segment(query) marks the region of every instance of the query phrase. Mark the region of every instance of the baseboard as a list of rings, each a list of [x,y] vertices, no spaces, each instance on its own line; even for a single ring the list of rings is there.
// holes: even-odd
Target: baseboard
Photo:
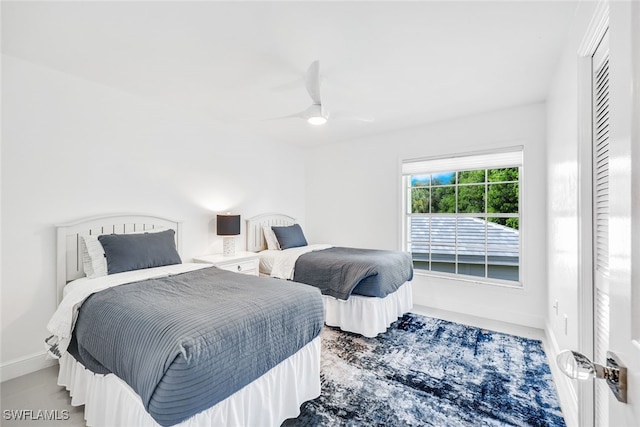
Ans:
[[[412,312],[432,317],[476,327],[519,336],[532,339],[543,340],[545,337],[544,330],[512,322],[508,322],[501,320],[491,319],[459,312],[455,312],[432,307],[428,307],[415,303]]]
[[[34,372],[58,364],[57,360],[45,358],[46,351],[36,353],[0,364],[0,382],[2,382]]]
[[[547,323],[545,330],[546,339],[543,342],[546,353],[549,359],[549,363],[556,388],[567,427],[579,427],[579,410],[577,393],[572,380],[561,372],[555,362],[556,357],[560,350],[551,325]]]

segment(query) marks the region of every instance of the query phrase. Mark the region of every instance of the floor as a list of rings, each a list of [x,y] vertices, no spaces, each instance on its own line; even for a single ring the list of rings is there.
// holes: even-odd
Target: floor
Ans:
[[[38,426],[55,426],[76,427],[85,426],[83,414],[84,407],[73,407],[68,393],[65,388],[57,385],[58,366],[53,366],[36,372],[1,383],[0,404],[2,411],[2,417],[0,425],[8,427],[13,426],[23,427]],[[414,306],[413,312],[420,314],[439,318],[464,324],[535,339],[544,340],[544,334],[541,330],[449,312],[440,311],[418,306]],[[46,421],[36,418],[44,416],[37,410],[46,410],[48,414],[58,419],[53,421]],[[22,414],[22,420],[15,419]]]
[[[41,427],[48,426],[80,427],[85,425],[83,413],[84,407],[71,407],[71,399],[65,388],[57,385],[58,366],[51,367],[1,383],[0,388],[0,406],[2,410],[2,417],[0,424],[4,427],[16,426],[23,427],[37,426]],[[39,417],[50,416],[53,420],[37,419]],[[47,410],[46,414],[38,413],[38,410]]]

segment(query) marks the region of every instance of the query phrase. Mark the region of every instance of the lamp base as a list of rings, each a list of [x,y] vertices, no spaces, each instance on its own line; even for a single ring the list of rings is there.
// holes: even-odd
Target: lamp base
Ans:
[[[235,254],[235,238],[232,236],[227,236],[223,238],[223,256],[234,256]]]

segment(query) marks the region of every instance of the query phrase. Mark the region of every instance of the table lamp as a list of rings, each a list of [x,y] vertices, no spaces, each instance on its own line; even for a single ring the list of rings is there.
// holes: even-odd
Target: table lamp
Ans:
[[[235,236],[240,234],[241,229],[240,220],[240,215],[224,214],[226,215],[217,215],[217,235],[224,236],[223,241],[223,256],[231,256],[235,255]]]

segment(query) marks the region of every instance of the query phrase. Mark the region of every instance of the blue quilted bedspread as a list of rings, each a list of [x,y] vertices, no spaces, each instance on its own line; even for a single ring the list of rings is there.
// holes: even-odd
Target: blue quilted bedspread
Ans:
[[[150,415],[162,426],[173,425],[221,401],[251,382],[296,352],[320,334],[325,319],[319,290],[303,284],[234,273],[213,267],[168,277],[148,280],[120,286],[101,291],[88,298],[80,308],[72,351],[89,370],[101,373],[112,372],[127,383],[137,392]]]
[[[294,276],[295,281],[312,285],[320,289],[323,294],[346,300],[352,294],[376,297],[384,297],[398,289],[401,285],[413,279],[413,265],[410,253],[396,251],[364,249],[337,247],[333,248],[310,252],[302,255],[298,258],[295,265]]]

